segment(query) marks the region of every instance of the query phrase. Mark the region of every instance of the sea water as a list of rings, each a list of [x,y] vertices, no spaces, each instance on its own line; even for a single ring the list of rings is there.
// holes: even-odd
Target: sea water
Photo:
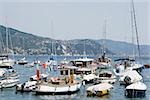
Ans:
[[[120,85],[118,81],[113,85],[114,87],[110,92],[110,94],[102,97],[87,97],[86,95],[86,91],[87,87],[93,85],[91,84],[84,86],[82,86],[80,91],[78,93],[70,95],[53,95],[55,96],[49,95],[36,95],[33,93],[32,92],[28,93],[22,93],[18,92],[16,93],[15,87],[11,88],[7,88],[3,89],[0,90],[0,100],[131,100],[131,98],[129,98],[125,97],[124,93],[125,87]],[[29,68],[24,65],[17,65],[17,64],[13,66],[18,72],[20,76],[20,83],[27,82],[25,81],[29,80],[30,76],[35,75],[36,71],[36,67],[31,67]],[[147,86],[146,96],[141,98],[134,98],[134,100],[150,100],[150,69],[143,69],[141,73],[141,74],[143,77],[143,81]],[[50,56],[45,56],[41,55],[37,56],[31,55],[33,56],[27,56],[27,60],[30,62],[37,60],[44,62],[48,60],[49,60]],[[144,64],[146,63],[150,63],[150,58],[143,58],[138,61]],[[64,57],[62,56],[58,56],[57,55],[56,60],[60,61],[64,59]],[[52,71],[51,70],[50,75],[53,75],[58,74],[57,71]],[[22,58],[22,56],[15,56],[15,60],[18,60]],[[71,59],[78,58],[80,57],[66,57],[66,59]]]

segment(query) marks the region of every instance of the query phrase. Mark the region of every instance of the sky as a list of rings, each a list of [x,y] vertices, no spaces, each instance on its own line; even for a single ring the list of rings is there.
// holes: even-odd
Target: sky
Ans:
[[[125,41],[130,42],[132,41],[131,22],[131,0],[121,0],[123,1],[117,0],[10,0],[0,0],[0,24],[17,29],[21,31],[31,33],[35,35],[57,39],[63,40],[78,39],[104,39],[104,26],[106,20],[106,39],[109,39],[119,41]],[[150,19],[149,21],[150,15],[149,11],[150,7],[150,2],[147,0],[134,0],[135,7],[136,13],[136,18],[140,44],[150,44],[150,31],[149,27]]]

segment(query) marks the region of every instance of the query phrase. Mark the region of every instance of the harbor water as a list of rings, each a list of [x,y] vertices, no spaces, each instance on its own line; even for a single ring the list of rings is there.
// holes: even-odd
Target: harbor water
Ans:
[[[108,95],[101,97],[87,97],[86,95],[86,91],[87,87],[92,85],[93,84],[89,84],[85,86],[82,86],[80,91],[75,94],[71,95],[36,95],[32,92],[28,93],[28,92],[23,93],[17,92],[16,94],[16,90],[15,87],[11,88],[5,88],[0,90],[0,100],[131,100],[131,98],[129,98],[125,97],[124,93],[125,87],[120,85],[118,81],[114,84],[113,83],[114,88],[110,91],[109,95]],[[35,75],[35,67],[29,67],[31,68],[24,66],[26,65],[19,65],[15,64],[14,68],[16,69],[20,76],[20,83],[27,82],[25,81],[29,80],[30,76]],[[150,100],[150,69],[143,69],[141,73],[141,74],[143,77],[143,81],[147,86],[146,96],[141,98],[133,98],[133,100]],[[45,61],[46,61],[51,57],[47,56],[43,56],[44,55],[40,56],[28,56],[26,57],[29,62],[31,62],[37,59],[44,62]],[[140,63],[145,64],[150,63],[150,58],[143,58],[139,60]],[[58,56],[57,59],[59,61],[63,60],[65,58],[61,56]],[[51,70],[50,75],[54,75],[59,74],[56,72]],[[18,60],[22,58],[22,56],[15,56],[15,60]],[[76,57],[74,57],[66,57],[66,59],[72,59]]]

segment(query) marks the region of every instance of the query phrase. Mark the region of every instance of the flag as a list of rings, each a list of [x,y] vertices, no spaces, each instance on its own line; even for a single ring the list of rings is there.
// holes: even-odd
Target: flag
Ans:
[[[44,70],[47,66],[47,64],[45,63],[44,64],[43,62],[42,67]]]
[[[40,78],[40,73],[38,63],[36,66],[36,77],[38,81]]]

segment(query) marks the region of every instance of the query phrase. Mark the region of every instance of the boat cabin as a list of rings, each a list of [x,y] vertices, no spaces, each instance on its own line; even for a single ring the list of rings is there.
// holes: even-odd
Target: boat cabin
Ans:
[[[86,58],[79,58],[81,59],[77,59],[70,61],[71,65],[78,67],[87,67],[92,64],[92,63],[94,59]]]

